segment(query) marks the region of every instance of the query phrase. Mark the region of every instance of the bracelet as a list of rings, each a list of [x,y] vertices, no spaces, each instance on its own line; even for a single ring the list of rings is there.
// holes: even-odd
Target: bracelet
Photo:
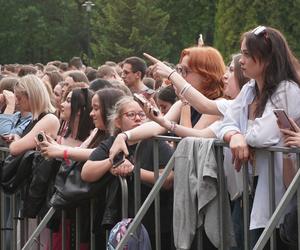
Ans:
[[[66,149],[65,148],[63,158],[67,166],[69,166],[71,162],[70,161],[68,154],[68,150]]]
[[[129,131],[125,131],[125,132],[120,133],[123,134],[126,136],[125,141],[126,141],[130,140],[130,136],[131,138],[130,133]]]
[[[167,79],[170,80],[171,75],[177,71],[175,70],[173,70],[169,75]]]
[[[184,95],[186,92],[191,86],[191,84],[187,83],[186,83],[180,92],[179,96],[184,96]]]

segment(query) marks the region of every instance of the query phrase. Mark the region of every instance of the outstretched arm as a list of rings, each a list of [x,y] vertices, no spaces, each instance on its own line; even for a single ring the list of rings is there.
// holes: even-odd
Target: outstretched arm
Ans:
[[[182,93],[182,96],[199,112],[204,114],[217,115],[222,115],[217,107],[216,102],[207,98],[201,93],[193,87],[179,74],[173,69],[169,67],[159,60],[148,54],[144,52],[144,56],[150,60],[151,62],[155,64],[154,69],[153,67],[154,74],[167,78],[172,81],[175,86],[177,90],[178,94]]]

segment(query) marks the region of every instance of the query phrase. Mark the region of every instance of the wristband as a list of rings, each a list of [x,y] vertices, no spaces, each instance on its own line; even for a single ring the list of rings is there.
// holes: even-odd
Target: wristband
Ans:
[[[186,92],[191,86],[191,84],[187,83],[186,83],[180,92],[179,96],[184,96],[184,95]]]
[[[63,158],[67,166],[69,166],[71,164],[70,160],[68,156],[68,150],[66,149],[65,148]]]
[[[170,78],[172,75],[172,74],[176,72],[176,70],[173,70],[169,75],[167,79],[170,80]]]
[[[129,131],[125,131],[127,132],[122,132],[122,134],[124,134],[126,136],[125,141],[126,141],[130,140],[130,136],[131,138],[130,133]]]

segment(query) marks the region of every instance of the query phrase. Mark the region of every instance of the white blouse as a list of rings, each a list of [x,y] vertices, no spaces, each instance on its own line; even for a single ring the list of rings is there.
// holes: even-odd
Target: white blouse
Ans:
[[[255,86],[255,81],[251,80],[243,87],[240,93],[227,110],[217,136],[221,140],[228,131],[240,131],[244,136],[249,146],[260,148],[275,145],[282,145],[282,135],[278,127],[275,115],[272,110],[276,108],[281,108],[285,110],[288,116],[297,121],[300,117],[300,89],[296,83],[291,81],[282,81],[273,95],[267,102],[265,109],[261,117],[257,118],[253,121],[252,125],[248,127],[248,107],[253,101],[256,95]],[[255,195],[251,214],[250,229],[261,228],[265,227],[270,217],[269,210],[268,173],[268,154],[261,150],[257,150],[255,155],[256,159],[256,170],[259,177]],[[277,206],[285,191],[283,182],[282,165],[282,153],[275,153],[275,198]]]

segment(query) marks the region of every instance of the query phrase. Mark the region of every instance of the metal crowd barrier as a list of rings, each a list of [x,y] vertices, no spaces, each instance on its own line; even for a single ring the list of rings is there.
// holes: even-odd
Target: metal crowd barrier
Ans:
[[[159,177],[158,150],[158,140],[179,142],[181,138],[176,137],[156,136],[154,146],[154,165],[156,182],[148,196],[141,206],[140,197],[140,166],[136,166],[135,171],[135,216],[133,221],[130,225],[125,235],[116,249],[123,249],[130,236],[137,228],[153,201],[155,200],[155,222],[156,250],[161,250],[160,241],[160,213],[159,192],[163,185],[167,177],[172,170],[172,165],[168,163],[161,175]],[[272,215],[267,226],[264,230],[256,244],[254,249],[262,249],[270,238],[270,249],[276,249],[276,235],[274,231],[283,213],[294,195],[297,191],[297,204],[298,212],[300,212],[300,192],[298,192],[300,181],[300,174],[299,170],[291,183],[277,207],[275,207],[275,194],[274,171],[273,167],[274,163],[274,152],[295,153],[297,162],[298,170],[300,165],[300,149],[279,147],[270,147],[256,150],[264,150],[269,152],[269,189],[270,197],[269,201],[270,207],[270,211]],[[224,234],[224,220],[222,210],[223,202],[225,195],[229,195],[225,191],[225,181],[223,166],[223,147],[229,146],[224,143],[216,140],[214,144],[219,172],[218,177],[219,203],[220,229],[221,227],[220,236],[221,242],[220,249],[229,249],[225,244]],[[247,250],[250,249],[250,240],[249,223],[250,219],[249,198],[249,177],[248,164],[244,164],[242,169],[243,173],[243,228],[244,244],[243,249]],[[54,208],[51,208],[30,237],[26,236],[26,224],[19,234],[27,240],[22,249],[31,249],[34,243],[38,241],[38,237],[55,212]],[[77,211],[76,230],[76,249],[80,249],[79,211]],[[202,240],[201,236],[202,228],[197,231],[197,239],[198,245],[197,249],[202,249]],[[3,213],[3,196],[0,192],[1,198],[1,228],[4,228]],[[62,223],[63,228],[62,232],[62,249],[65,249],[65,223]],[[91,231],[90,245],[90,249],[95,249],[95,236]],[[4,231],[1,229],[1,249],[5,249],[4,236]],[[91,209],[91,226],[94,212],[94,207],[92,204]],[[128,207],[122,209],[122,215],[128,214]],[[14,243],[16,242],[16,226],[13,230]],[[126,185],[121,182],[122,190],[126,193],[124,189]],[[66,214],[62,213],[62,220],[63,222]],[[4,150],[0,148],[0,157]],[[298,239],[300,242],[300,233],[298,230]],[[15,243],[11,249],[17,249]],[[300,225],[300,219],[298,216],[298,225]],[[137,152],[140,150],[137,146]],[[50,241],[50,250],[52,248]]]
[[[276,249],[276,234],[274,230],[293,196],[297,191],[297,204],[298,214],[300,214],[300,173],[299,169],[300,165],[300,149],[280,147],[271,147],[267,148],[260,148],[255,150],[264,150],[269,152],[269,162],[268,166],[269,174],[269,194],[270,214],[272,214],[268,224],[253,249],[263,249],[269,239],[270,239],[270,249]],[[274,152],[293,153],[297,154],[297,164],[298,170],[296,175],[275,210],[275,198],[274,165]],[[122,250],[131,235],[137,228],[153,201],[157,197],[162,186],[172,169],[171,160],[165,168],[162,174],[157,181],[146,199],[138,211],[133,221],[118,246],[116,250]],[[222,210],[223,202],[225,195],[229,195],[224,191],[225,179],[223,165],[223,147],[229,146],[223,142],[216,140],[214,144],[219,172],[218,175],[219,202],[220,229],[220,235],[221,243],[219,249],[229,249],[229,246],[225,246],[224,231],[224,220]],[[243,176],[243,220],[244,244],[243,249],[247,250],[250,249],[250,239],[249,224],[250,220],[249,197],[249,176],[248,165],[247,163],[242,166]],[[161,136],[157,136],[156,139],[158,140],[173,141],[171,140],[179,141],[179,138]],[[196,249],[202,249],[201,232],[196,236],[199,238],[200,244]],[[300,230],[298,230],[298,235],[299,247],[300,245]],[[156,239],[156,244],[160,242],[159,236]],[[300,216],[298,216],[298,225],[300,225]],[[160,249],[160,245],[155,245],[158,247],[155,249]],[[153,146],[156,147],[155,151],[157,151],[157,144]],[[154,216],[160,216],[157,212]]]

